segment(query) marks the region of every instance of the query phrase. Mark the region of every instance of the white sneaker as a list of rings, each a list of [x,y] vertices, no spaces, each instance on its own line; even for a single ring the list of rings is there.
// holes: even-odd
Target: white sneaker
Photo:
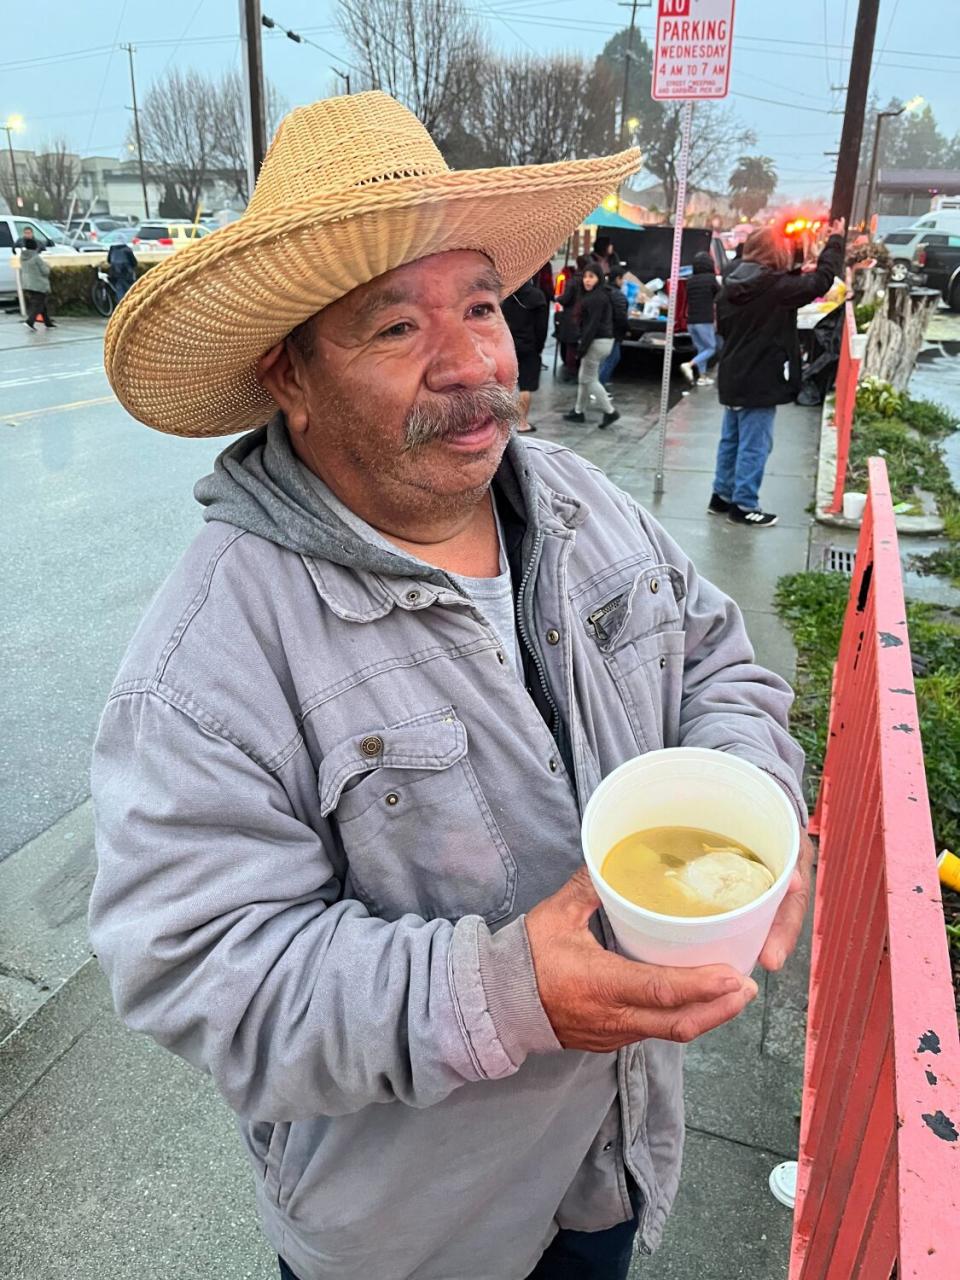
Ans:
[[[695,375],[692,363],[690,362],[684,362],[679,365],[679,370],[688,383],[693,385],[695,381]]]
[[[710,386],[714,385],[715,380],[708,376],[701,375],[698,380],[698,385],[706,386]]]

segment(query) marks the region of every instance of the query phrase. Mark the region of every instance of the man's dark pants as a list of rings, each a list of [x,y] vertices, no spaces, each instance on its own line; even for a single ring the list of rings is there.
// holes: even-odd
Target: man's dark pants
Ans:
[[[636,1192],[630,1197],[634,1207],[634,1218],[607,1230],[589,1233],[569,1230],[560,1230],[527,1280],[627,1280],[638,1222],[639,1209]],[[299,1280],[281,1258],[280,1273],[282,1280]]]
[[[36,319],[40,317],[46,325],[50,325],[51,317],[49,307],[49,294],[36,291],[24,290],[24,301],[26,313],[26,322],[31,325],[35,324]]]

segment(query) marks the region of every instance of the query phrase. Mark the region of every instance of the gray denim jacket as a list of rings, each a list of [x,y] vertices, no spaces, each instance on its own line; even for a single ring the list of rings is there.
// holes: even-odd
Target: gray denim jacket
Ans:
[[[579,815],[600,778],[635,753],[681,743],[731,751],[769,771],[801,807],[801,754],[784,729],[791,693],[779,678],[757,666],[736,605],[705,580],[659,526],[585,460],[549,442],[512,441],[498,479],[527,522],[519,616],[568,729],[573,773],[483,615],[442,574],[409,561],[378,572],[335,517],[302,517],[311,500],[292,478],[282,422],[228,450],[202,499],[212,517],[145,614],[103,714],[92,767],[99,866],[90,912],[91,937],[123,1019],[210,1074],[234,1111],[257,1176],[259,1208],[269,1239],[304,1280],[522,1280],[559,1226],[599,1230],[630,1216],[625,1169],[641,1191],[641,1249],[656,1247],[678,1183],[683,1131],[681,1046],[651,1040],[609,1056],[561,1050],[539,1000],[522,916],[580,866]]]

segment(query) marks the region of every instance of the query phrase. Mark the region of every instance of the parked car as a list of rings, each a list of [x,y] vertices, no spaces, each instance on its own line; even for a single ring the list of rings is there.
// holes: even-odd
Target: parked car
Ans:
[[[88,240],[78,241],[75,246],[80,253],[102,253],[113,244],[122,243],[132,244],[136,229],[132,227],[123,226],[110,231],[105,232],[96,240]]]
[[[67,227],[67,232],[71,240],[82,237],[97,240],[104,233],[117,229],[121,224],[118,219],[104,216],[95,216],[87,218],[75,218],[70,221]]]
[[[135,228],[131,244],[134,248],[139,247],[173,250],[211,233],[209,228],[186,221],[143,221]]]
[[[953,311],[960,312],[960,234],[937,234],[929,238],[917,248],[912,266],[921,274],[921,278],[928,287],[938,289],[947,303]]]
[[[880,238],[891,254],[891,279],[898,282],[906,279],[911,270],[915,253],[923,242],[929,242],[930,234],[960,234],[960,210],[943,209],[932,212],[909,226],[899,228],[887,233]]]
[[[53,233],[57,230],[42,220],[0,214],[0,298],[9,299],[17,296],[16,279],[12,265],[15,243],[23,234],[26,227],[32,228],[35,237],[44,252],[52,255],[76,255],[76,251],[69,243],[58,241]]]

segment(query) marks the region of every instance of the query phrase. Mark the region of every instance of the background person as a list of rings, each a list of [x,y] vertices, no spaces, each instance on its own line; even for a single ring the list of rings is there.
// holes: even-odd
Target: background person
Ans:
[[[530,425],[528,417],[532,393],[539,389],[541,357],[548,331],[548,302],[542,291],[534,282],[534,277],[505,299],[501,305],[504,318],[513,338],[517,358],[519,399],[521,418],[518,428],[519,433],[535,432],[536,428]]]
[[[717,338],[715,318],[715,300],[721,287],[717,279],[715,265],[711,254],[704,251],[694,255],[692,275],[686,280],[688,330],[697,352],[692,361],[680,363],[680,371],[690,384],[712,385],[714,380],[707,375],[709,363],[717,351]]]
[[[23,291],[26,314],[24,322],[31,331],[35,331],[36,320],[42,320],[47,328],[56,327],[51,317],[49,304],[50,284],[50,266],[42,257],[39,249],[34,241],[34,247],[29,247],[26,235],[27,228],[24,234],[22,245],[19,250],[20,278]]]
[[[576,379],[579,362],[580,314],[583,295],[582,272],[590,259],[585,255],[581,255],[576,258],[575,268],[566,280],[563,292],[558,300],[558,307],[556,325],[556,339],[560,347],[561,358],[564,366],[564,380],[571,381]]]
[[[135,255],[129,245],[125,243],[116,243],[109,246],[107,257],[107,263],[108,273],[115,290],[117,303],[121,300],[135,281],[138,263]]]
[[[801,381],[801,364],[795,312],[801,307],[826,293],[844,268],[844,220],[839,220],[830,225],[828,238],[814,270],[803,273],[792,270],[793,246],[779,230],[766,228],[753,232],[745,242],[741,262],[727,275],[717,300],[718,329],[723,341],[718,374],[720,403],[725,407],[709,514],[724,514],[735,523],[761,529],[776,524],[777,516],[760,508],[759,491],[772,444],[776,406],[795,400]]]
[[[603,414],[600,426],[605,429],[620,417],[599,377],[600,366],[611,353],[613,346],[613,310],[609,293],[604,287],[602,268],[589,259],[583,270],[581,281],[583,295],[580,301],[580,326],[578,388],[575,410],[564,415],[566,421],[581,424],[585,423],[585,411],[590,405],[590,400],[595,399]]]
[[[604,286],[610,297],[612,310],[613,346],[610,354],[603,362],[599,371],[599,378],[602,384],[607,387],[621,358],[621,343],[628,333],[628,302],[622,286],[624,271],[622,265],[617,263],[607,278]]]

